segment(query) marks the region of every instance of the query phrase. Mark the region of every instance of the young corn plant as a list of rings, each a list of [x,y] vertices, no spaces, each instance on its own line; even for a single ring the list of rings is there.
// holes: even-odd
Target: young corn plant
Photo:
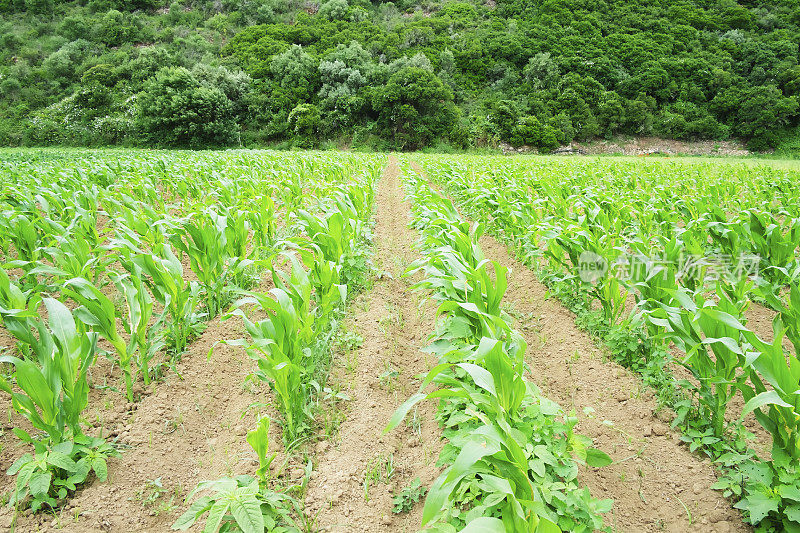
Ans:
[[[170,240],[174,246],[189,257],[192,271],[197,275],[201,285],[209,317],[214,317],[224,303],[226,295],[226,278],[225,274],[227,255],[226,219],[209,210],[187,219],[181,226],[179,233]]]
[[[409,271],[423,270],[428,277],[416,286],[432,290],[435,298],[443,301],[439,311],[447,317],[437,332],[437,340],[426,350],[438,355],[440,363],[430,370],[418,392],[397,409],[386,430],[397,426],[416,403],[426,399],[441,399],[440,411],[449,441],[441,457],[442,462],[450,464],[430,490],[423,512],[423,526],[457,528],[467,531],[556,531],[560,530],[587,531],[603,527],[599,514],[608,510],[610,502],[594,502],[586,490],[578,500],[563,506],[556,504],[561,498],[549,499],[551,505],[539,505],[542,491],[577,489],[574,478],[563,475],[577,459],[597,466],[610,462],[608,456],[589,447],[590,442],[572,433],[576,419],[557,429],[553,418],[560,410],[523,379],[525,342],[509,325],[500,305],[506,286],[506,268],[484,261],[477,243],[477,234],[471,238],[468,226],[460,224],[451,204],[434,198],[428,188],[417,187],[416,192],[426,204],[417,208],[417,227],[424,229],[428,258],[411,266]],[[550,454],[548,463],[536,458],[531,441],[549,443],[537,448],[558,449],[562,459]],[[427,394],[422,391],[432,382],[441,387]],[[494,276],[489,276],[488,265],[493,265]],[[563,448],[554,442],[568,443]]]
[[[11,384],[4,378],[0,377],[0,388],[10,394],[14,408],[29,420],[35,429],[45,432],[52,443],[57,444],[72,436],[81,434],[80,415],[87,404],[89,387],[86,378],[86,373],[93,361],[97,346],[97,335],[78,331],[71,313],[61,302],[52,298],[43,298],[48,315],[48,323],[38,320],[32,322],[36,335],[17,337],[20,342],[27,343],[32,340],[36,343],[29,346],[32,358],[21,359],[8,355],[0,356],[0,361],[14,365],[13,379],[21,392],[12,391]],[[15,428],[14,433],[25,442],[33,442],[33,438],[21,428]],[[0,310],[4,323],[10,315],[19,318],[20,314],[4,309]]]
[[[297,210],[297,216],[299,221],[309,239],[313,242],[321,253],[323,260],[332,262],[342,266],[341,276],[344,283],[349,286],[364,284],[363,279],[369,268],[361,243],[365,238],[364,224],[351,211],[352,219],[347,215],[347,211],[333,211],[319,217],[302,210]]]
[[[140,374],[142,375],[145,387],[150,384],[151,376],[150,362],[159,351],[165,347],[164,331],[163,327],[164,317],[163,313],[155,318],[155,322],[151,324],[154,314],[153,300],[144,283],[139,269],[135,266],[134,275],[114,273],[109,273],[117,289],[124,299],[126,312],[122,319],[123,325],[130,339],[127,348],[128,352],[136,355]]]
[[[796,263],[795,253],[800,245],[800,219],[789,219],[783,226],[771,214],[754,210],[749,211],[750,217],[748,229],[754,252],[761,258],[762,266],[762,271],[767,278],[774,282],[783,281],[780,275],[781,271],[769,267],[777,267],[786,268]]]
[[[715,306],[698,295],[694,300],[684,288],[672,293],[674,299],[681,307],[672,307],[663,303],[655,302],[660,307],[649,314],[649,321],[665,331],[665,337],[674,342],[686,355],[681,364],[694,375],[698,383],[697,387],[688,382],[683,382],[684,388],[697,391],[702,411],[701,416],[711,421],[714,437],[724,438],[727,426],[725,415],[729,404],[736,393],[746,387],[747,375],[741,371],[745,363],[745,356],[741,349],[742,333],[745,329],[730,312],[736,312],[735,306],[721,290],[718,294],[720,300]]]
[[[142,253],[134,255],[131,260],[126,262],[126,267],[133,276],[133,264],[146,276],[145,281],[156,300],[163,305],[169,315],[168,328],[170,344],[178,356],[184,352],[189,338],[200,331],[201,326],[200,317],[196,312],[200,294],[200,286],[195,282],[186,283],[183,274],[183,266],[168,244],[163,244],[158,251],[158,255]]]
[[[86,325],[98,333],[110,343],[114,349],[116,356],[116,360],[122,370],[127,400],[133,403],[133,384],[137,377],[137,370],[131,363],[134,356],[134,346],[127,344],[118,331],[116,312],[114,304],[104,293],[87,280],[80,278],[75,278],[65,282],[62,292],[64,296],[71,299],[81,306],[74,311],[77,318]]]
[[[323,335],[329,328],[329,322],[335,309],[347,300],[347,285],[340,283],[342,266],[322,258],[318,248],[312,243],[307,243],[309,247],[305,249],[300,248],[282,252],[271,258],[269,262],[274,285],[290,294],[295,305],[303,310],[303,315],[314,318],[314,331],[319,335]],[[288,274],[275,263],[281,259],[290,265]]]
[[[271,196],[267,194],[262,194],[251,200],[247,208],[244,212],[246,217],[253,232],[253,240],[257,249],[264,250],[269,250],[275,242],[277,233],[276,222],[275,206]]]
[[[751,523],[758,524],[765,518],[777,527],[789,531],[800,530],[800,498],[797,491],[800,487],[800,387],[800,363],[797,357],[787,358],[782,345],[785,328],[778,315],[774,322],[774,340],[771,344],[762,341],[753,332],[744,330],[743,334],[753,348],[745,353],[752,388],[742,389],[746,401],[740,420],[751,412],[772,437],[771,461],[754,463],[748,468],[742,468],[744,490],[743,499],[735,506],[748,512]]]
[[[19,427],[12,430],[18,438],[34,447],[35,453],[22,455],[9,469],[8,474],[17,476],[15,488],[10,499],[12,506],[28,501],[34,512],[44,507],[55,508],[58,499],[62,499],[86,481],[91,471],[103,482],[106,477],[106,458],[119,454],[101,439],[90,438],[82,434],[81,415],[87,406],[89,389],[87,372],[95,357],[97,346],[97,334],[80,331],[67,307],[53,298],[43,298],[48,315],[47,323],[37,318],[32,324],[36,333],[35,344],[28,347],[33,357],[22,359],[8,355],[0,356],[0,363],[11,364],[15,368],[9,380],[0,375],[0,390],[10,394],[13,408],[30,422],[33,428],[45,435],[32,435]],[[0,309],[4,321],[10,316],[19,314]],[[31,337],[24,335],[17,338],[22,343],[30,343]]]
[[[280,409],[284,417],[284,434],[286,442],[292,442],[310,427],[312,412],[309,403],[311,392],[314,386],[305,376],[313,374],[311,346],[314,338],[313,315],[304,298],[307,293],[300,289],[291,294],[280,288],[270,289],[270,294],[250,293],[235,303],[236,308],[230,315],[241,317],[252,341],[231,341],[230,344],[247,346],[249,354],[257,363],[256,377],[269,383],[278,397]],[[256,303],[269,317],[258,322],[252,322],[240,307]]]
[[[24,291],[12,281],[4,269],[0,266],[0,323],[19,341],[18,345],[21,352],[27,356],[31,355],[33,347],[38,346],[38,341],[34,333],[37,327],[39,318],[38,309],[41,302],[41,296],[32,290]]]

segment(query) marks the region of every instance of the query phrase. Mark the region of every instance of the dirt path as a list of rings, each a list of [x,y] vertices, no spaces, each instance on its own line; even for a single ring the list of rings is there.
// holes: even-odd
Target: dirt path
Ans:
[[[529,344],[528,360],[534,377],[548,397],[560,403],[568,411],[574,408],[581,420],[579,432],[594,439],[596,446],[610,454],[615,462],[608,467],[583,471],[581,478],[596,498],[614,498],[614,512],[606,521],[619,532],[700,531],[721,533],[748,530],[728,501],[709,487],[716,481],[713,466],[681,445],[665,421],[656,414],[657,405],[651,392],[645,390],[636,376],[615,363],[607,361],[588,335],[576,328],[573,315],[556,301],[546,299],[546,289],[535,277],[534,273],[509,255],[506,247],[490,236],[483,236],[481,245],[486,256],[512,269],[505,300]]]
[[[433,416],[433,404],[421,404],[412,424],[404,424],[385,436],[382,432],[393,412],[419,385],[416,375],[427,370],[432,359],[419,351],[434,327],[435,308],[425,302],[424,295],[409,292],[410,280],[399,277],[415,256],[412,250],[414,232],[407,227],[410,217],[408,205],[403,201],[396,158],[392,158],[377,187],[375,213],[375,266],[380,274],[371,289],[359,296],[350,310],[347,329],[363,339],[359,348],[337,360],[331,381],[342,383],[344,392],[351,398],[346,415],[335,438],[317,445],[317,462],[307,495],[306,506],[311,514],[319,513],[317,526],[323,531],[356,532],[393,532],[416,531],[420,525],[422,504],[417,504],[412,512],[396,515],[392,513],[392,497],[417,477],[428,487],[440,471],[434,466],[440,450],[440,432]],[[367,485],[364,476],[371,478]]]

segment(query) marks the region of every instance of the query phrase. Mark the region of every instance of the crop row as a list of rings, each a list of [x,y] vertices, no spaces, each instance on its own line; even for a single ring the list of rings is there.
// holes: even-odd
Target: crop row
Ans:
[[[228,345],[244,345],[257,367],[252,376],[267,383],[277,396],[285,440],[289,449],[313,434],[315,427],[315,408],[336,393],[327,386],[331,341],[337,330],[337,322],[352,291],[363,288],[369,272],[367,249],[370,239],[369,226],[374,194],[374,181],[366,180],[333,196],[334,201],[317,216],[301,209],[297,215],[303,235],[275,244],[277,251],[267,263],[275,287],[266,292],[243,291],[226,317],[238,316],[243,320],[249,339],[227,340]],[[200,483],[187,499],[202,493],[173,525],[173,529],[186,530],[206,514],[205,531],[227,530],[235,524],[243,533],[262,533],[266,531],[307,531],[311,518],[304,514],[302,505],[291,493],[303,493],[306,478],[300,485],[282,486],[270,476],[270,468],[276,453],[269,454],[269,417],[264,415],[246,438],[258,457],[259,465],[255,476],[245,475]],[[260,320],[248,317],[248,309],[265,316]]]
[[[422,516],[422,527],[431,531],[508,531],[523,532],[591,531],[603,528],[600,514],[610,510],[611,500],[597,501],[577,483],[578,463],[600,466],[611,462],[606,454],[591,447],[591,440],[573,432],[578,418],[563,415],[559,406],[542,395],[538,388],[525,377],[528,371],[524,359],[527,343],[511,325],[511,318],[503,311],[502,301],[506,288],[506,267],[485,259],[477,242],[483,230],[481,224],[471,227],[459,217],[451,202],[430,188],[425,180],[409,177],[407,184],[415,216],[413,226],[422,232],[425,258],[411,265],[406,275],[422,274],[414,288],[429,291],[438,303],[441,320],[428,351],[440,360],[424,377],[420,390],[399,407],[386,430],[396,427],[414,405],[423,400],[439,399],[438,417],[448,441],[440,455],[439,464],[446,467],[428,493]],[[423,392],[431,383],[437,386],[432,392]]]
[[[796,254],[800,237],[797,194],[790,185],[792,176],[764,169],[716,173],[717,167],[669,165],[661,175],[635,176],[632,171],[649,168],[604,164],[588,175],[581,166],[552,162],[553,172],[544,173],[525,164],[512,163],[494,168],[479,158],[467,163],[424,161],[432,181],[446,187],[474,217],[487,222],[529,264],[537,268],[544,282],[577,314],[580,322],[608,344],[619,361],[644,373],[678,415],[672,425],[680,427],[692,449],[701,449],[717,462],[723,475],[715,487],[736,498],[748,521],[766,531],[800,531],[800,328],[800,295]],[[775,310],[774,339],[765,340],[747,327],[747,310],[753,301],[763,302]],[[752,412],[772,439],[771,458],[763,460],[747,445],[743,419]],[[676,382],[664,370],[671,360],[669,349],[674,345],[685,354],[676,361],[691,373],[692,379]],[[741,260],[749,255],[755,258],[753,269],[723,268],[718,258]],[[746,402],[738,412],[729,413],[737,394]],[[790,340],[793,350],[784,350],[783,336]]]

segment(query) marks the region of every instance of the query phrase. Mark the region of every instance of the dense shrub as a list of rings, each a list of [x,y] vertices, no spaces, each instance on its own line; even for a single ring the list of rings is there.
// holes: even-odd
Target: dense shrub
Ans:
[[[237,143],[239,139],[239,128],[233,118],[233,105],[220,89],[202,85],[191,72],[182,68],[166,68],[158,72],[156,76],[147,82],[137,101],[137,128],[149,143],[160,146],[196,148],[228,146]]]

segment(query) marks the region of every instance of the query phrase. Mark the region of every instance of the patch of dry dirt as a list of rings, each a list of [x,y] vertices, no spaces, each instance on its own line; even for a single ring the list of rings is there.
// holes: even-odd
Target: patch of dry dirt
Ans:
[[[573,143],[574,148],[580,149],[589,154],[621,154],[631,156],[644,156],[652,154],[668,155],[672,154],[681,155],[710,155],[733,156],[745,156],[751,154],[741,143],[734,141],[684,141],[651,137],[639,137],[630,139],[619,138],[610,140],[596,141],[589,143]]]
[[[392,497],[418,476],[426,487],[438,476],[439,469],[434,466],[441,447],[440,432],[434,418],[434,404],[424,402],[417,410],[417,428],[405,423],[386,435],[382,433],[393,412],[420,385],[415,376],[427,370],[434,361],[420,351],[434,327],[435,309],[425,302],[425,296],[409,292],[410,280],[399,277],[415,257],[412,249],[413,231],[409,230],[410,213],[401,191],[396,158],[392,158],[377,187],[375,211],[375,266],[380,273],[371,289],[357,298],[350,310],[347,329],[358,334],[364,341],[352,354],[339,356],[332,380],[344,385],[342,390],[352,399],[348,403],[346,416],[334,438],[317,444],[317,461],[305,502],[312,514],[319,510],[318,526],[325,531],[350,532],[383,531],[389,532],[416,531],[420,524],[422,504],[417,504],[412,512],[399,515],[392,514]],[[371,482],[365,491],[365,474],[377,468],[383,479]],[[385,482],[386,465],[390,459],[394,474]]]
[[[652,137],[637,137],[635,138],[615,138],[608,140],[596,140],[584,143],[574,142],[556,150],[556,154],[577,155],[589,155],[660,156],[679,155],[688,156],[746,156],[751,154],[742,143],[734,141],[685,141]],[[504,154],[536,152],[535,148],[527,146],[517,148],[505,143],[501,143],[500,147]]]

